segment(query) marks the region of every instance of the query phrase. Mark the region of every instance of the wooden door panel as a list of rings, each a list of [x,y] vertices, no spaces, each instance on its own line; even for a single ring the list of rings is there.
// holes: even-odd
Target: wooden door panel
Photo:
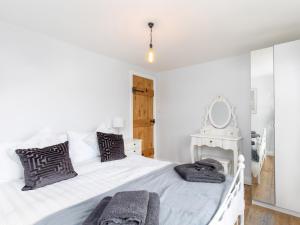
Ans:
[[[142,128],[137,127],[133,129],[133,137],[139,139],[143,140],[144,138],[143,128]],[[144,149],[144,141],[142,141],[142,149]]]
[[[145,127],[153,126],[152,125],[150,121],[147,121],[142,119],[140,120],[135,120],[134,128]]]
[[[153,152],[153,128],[151,125],[150,127],[146,127],[144,128],[145,136],[148,137],[145,142],[145,150],[151,151],[153,154],[152,150]]]
[[[153,116],[153,97],[148,97],[146,100],[148,107],[149,105],[147,112],[148,113],[147,117],[149,120],[150,121],[155,118],[153,118],[154,114]],[[151,105],[152,107],[150,107]]]
[[[144,88],[144,82],[145,84],[144,78],[134,75],[133,78],[133,87],[137,87]]]
[[[147,97],[140,95],[134,94],[134,98],[133,103],[135,108],[133,112],[134,112],[134,120],[145,120],[146,117],[147,119],[147,101],[146,103]]]
[[[154,94],[153,85],[153,80],[148,79],[134,75],[133,78],[133,137],[135,138],[142,139],[142,151],[143,155],[148,157],[152,157],[154,153],[153,140],[153,125],[154,127],[153,118],[153,98]]]

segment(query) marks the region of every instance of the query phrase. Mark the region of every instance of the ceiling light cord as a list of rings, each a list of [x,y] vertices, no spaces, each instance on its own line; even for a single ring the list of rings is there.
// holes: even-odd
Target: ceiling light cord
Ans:
[[[149,44],[150,48],[153,48],[152,39],[152,26],[150,29],[150,46]]]
[[[147,58],[147,59],[149,63],[153,63],[154,61],[154,56],[155,58],[153,50],[152,35],[152,29],[154,25],[154,23],[153,22],[149,22],[148,25],[148,26],[150,29],[150,42],[149,47],[150,47],[148,51]]]
[[[149,44],[150,48],[153,48],[152,39],[152,29],[154,25],[154,23],[153,22],[149,22],[148,25],[150,29],[150,46]]]

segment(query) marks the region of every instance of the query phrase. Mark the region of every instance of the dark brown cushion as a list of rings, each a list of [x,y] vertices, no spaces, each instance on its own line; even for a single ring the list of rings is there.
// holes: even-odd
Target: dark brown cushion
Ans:
[[[74,170],[69,156],[68,141],[63,143],[43,148],[21,149],[16,150],[16,152],[20,158],[22,164],[24,169],[25,186],[22,189],[22,191],[32,190],[38,188],[51,184],[77,176],[77,174]]]
[[[124,152],[124,141],[122,135],[112,134],[107,133],[97,132],[97,136],[99,147],[101,159],[102,162],[116,160],[125,158],[126,156]]]

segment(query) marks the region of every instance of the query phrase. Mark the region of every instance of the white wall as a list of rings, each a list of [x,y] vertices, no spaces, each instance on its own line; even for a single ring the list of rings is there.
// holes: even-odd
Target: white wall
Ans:
[[[47,126],[59,130],[89,130],[95,128],[99,123],[110,122],[111,118],[118,115],[124,117],[127,123],[126,134],[129,134],[130,108],[130,78],[129,71],[136,71],[142,73],[149,73],[139,67],[118,61],[48,37],[44,35],[26,30],[4,23],[0,23],[0,101],[1,105],[0,116],[0,141],[5,141],[25,138],[41,128]],[[158,158],[176,161],[189,161],[189,135],[199,130],[205,107],[209,105],[213,98],[217,95],[224,95],[237,109],[237,116],[244,140],[243,149],[248,160],[250,156],[250,144],[249,140],[250,126],[249,104],[250,94],[250,59],[248,54],[236,57],[217,61],[157,74],[159,90],[156,95],[159,102],[158,106],[159,144],[157,154]],[[246,169],[250,171],[249,162]]]
[[[144,72],[141,68],[100,55],[48,37],[44,35],[26,30],[4,23],[0,23],[0,122],[1,126],[0,133],[0,141],[6,141],[25,138],[41,128],[46,126],[59,130],[86,130],[93,129],[99,124],[103,122],[109,123],[114,116],[121,116],[127,121],[125,134],[129,134],[130,102],[130,78],[129,71]]]
[[[258,50],[251,52],[251,88],[255,88],[257,91],[257,110],[256,114],[251,114],[251,129],[254,130],[260,134],[263,134],[263,129],[266,128],[267,130],[267,138],[266,142],[267,154],[274,155],[275,134],[274,127],[275,118],[274,99],[274,87],[273,64],[273,47]]]
[[[189,151],[190,145],[190,135],[199,132],[202,120],[205,114],[205,108],[209,106],[213,99],[218,95],[222,95],[226,97],[232,105],[236,107],[236,111],[238,122],[243,138],[242,148],[246,158],[246,175],[249,183],[251,174],[250,168],[251,164],[250,149],[250,54],[239,56],[206,63],[164,72],[160,73],[157,78],[158,86],[158,96],[159,100],[157,109],[159,114],[158,123],[159,127],[158,140],[159,151],[157,156],[161,159],[176,161],[186,162],[190,161],[190,155]]]

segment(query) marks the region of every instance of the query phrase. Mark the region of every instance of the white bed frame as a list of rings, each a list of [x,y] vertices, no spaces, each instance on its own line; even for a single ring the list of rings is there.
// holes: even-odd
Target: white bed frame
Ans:
[[[238,220],[240,225],[244,225],[244,212],[245,208],[244,193],[244,170],[245,166],[244,162],[245,160],[243,155],[240,155],[239,158],[238,168],[237,172],[234,177],[233,181],[229,190],[222,203],[214,216],[211,221],[208,225],[234,225]]]
[[[263,134],[261,138],[261,142],[259,143],[258,150],[259,158],[259,162],[252,161],[252,173],[253,177],[257,178],[257,183],[260,184],[260,178],[261,172],[266,156],[266,137],[267,133],[266,132],[266,128],[263,129]]]

